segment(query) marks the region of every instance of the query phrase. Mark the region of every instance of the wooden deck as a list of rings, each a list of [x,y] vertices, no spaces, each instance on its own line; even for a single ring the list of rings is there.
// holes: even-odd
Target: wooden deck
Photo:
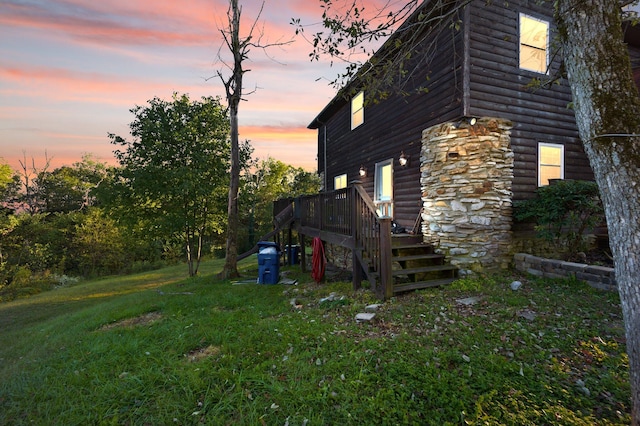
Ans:
[[[443,285],[450,283],[457,278],[457,268],[446,263],[444,255],[434,253],[433,247],[423,243],[421,235],[400,234],[391,235],[391,217],[380,217],[375,206],[361,184],[355,182],[348,188],[295,199],[288,203],[293,206],[292,224],[300,235],[303,246],[305,237],[318,237],[328,243],[347,248],[352,252],[353,278],[354,289],[360,288],[363,280],[367,280],[379,298],[386,299],[402,292]],[[278,211],[277,218],[287,207],[281,202],[276,204],[274,211]],[[304,246],[300,253],[304,255]]]

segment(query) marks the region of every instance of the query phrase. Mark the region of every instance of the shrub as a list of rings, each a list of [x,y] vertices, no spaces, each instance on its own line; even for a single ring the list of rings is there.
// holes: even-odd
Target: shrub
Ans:
[[[599,197],[598,188],[596,182],[569,180],[562,180],[538,189],[534,198],[516,203],[514,207],[514,216],[516,220],[524,222],[533,221],[538,236],[557,245],[571,256],[588,248],[586,237],[586,232],[604,221],[604,211]]]

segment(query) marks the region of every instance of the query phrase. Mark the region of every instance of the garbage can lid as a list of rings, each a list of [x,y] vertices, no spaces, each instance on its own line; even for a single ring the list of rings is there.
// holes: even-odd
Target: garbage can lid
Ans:
[[[267,241],[260,241],[256,244],[260,247],[277,247],[277,245],[275,242]]]
[[[277,254],[277,251],[275,247],[263,247],[259,249],[259,254]]]

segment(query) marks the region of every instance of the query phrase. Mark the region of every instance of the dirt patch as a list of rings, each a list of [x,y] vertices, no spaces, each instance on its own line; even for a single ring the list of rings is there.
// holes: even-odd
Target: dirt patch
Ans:
[[[219,347],[211,345],[203,348],[200,348],[192,351],[185,355],[186,359],[190,362],[196,362],[202,359],[216,356],[222,351]]]
[[[148,325],[161,319],[162,315],[158,312],[150,312],[145,314],[144,314],[137,317],[129,318],[105,325],[100,328],[101,331],[108,330],[116,328],[131,328],[139,326]]]

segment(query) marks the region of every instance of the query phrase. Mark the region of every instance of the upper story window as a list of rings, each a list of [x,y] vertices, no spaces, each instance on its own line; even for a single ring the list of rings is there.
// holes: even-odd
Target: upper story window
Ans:
[[[559,144],[539,143],[538,146],[538,186],[544,186],[549,185],[549,179],[564,179],[564,146]]]
[[[362,91],[356,95],[352,98],[351,103],[351,128],[352,130],[364,123],[364,92]]]
[[[546,74],[548,69],[549,23],[520,13],[520,49],[519,54],[520,68],[540,73]]]
[[[334,190],[342,189],[347,187],[347,174],[340,174],[342,175],[335,176],[334,179]]]

